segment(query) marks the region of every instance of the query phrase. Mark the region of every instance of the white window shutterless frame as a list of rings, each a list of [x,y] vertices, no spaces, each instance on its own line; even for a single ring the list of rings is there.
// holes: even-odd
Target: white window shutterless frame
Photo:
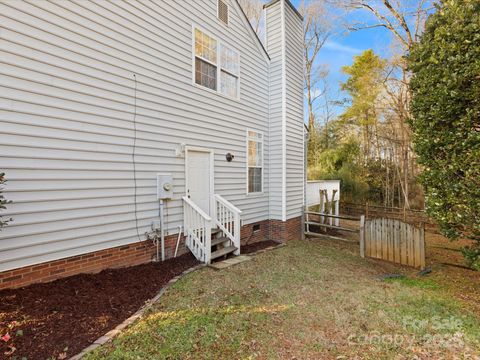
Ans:
[[[204,31],[197,26],[193,26],[193,47],[192,51],[193,65],[193,83],[204,88],[237,100],[240,98],[240,57],[239,52]]]
[[[264,149],[263,144],[264,140],[262,132],[247,130],[247,194],[254,194],[263,192]]]

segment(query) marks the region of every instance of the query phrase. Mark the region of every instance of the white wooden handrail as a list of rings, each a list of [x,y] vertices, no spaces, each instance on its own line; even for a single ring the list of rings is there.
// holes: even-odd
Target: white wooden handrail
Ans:
[[[213,219],[207,214],[197,205],[189,198],[186,195],[185,197],[184,195],[183,200],[197,212],[206,220],[210,221]]]
[[[236,255],[240,255],[240,219],[241,211],[236,207],[218,194],[214,194],[215,206],[215,218],[214,222],[218,227],[233,244],[237,250],[233,253]]]
[[[221,196],[217,194],[214,195],[216,201],[217,200],[223,202],[223,204],[229,208],[230,208],[231,211],[236,212],[241,215],[242,211]]]
[[[201,209],[190,199],[186,196],[183,197],[184,205],[184,234],[186,237],[186,244],[187,246],[198,260],[208,264],[211,260],[211,240],[212,218]]]

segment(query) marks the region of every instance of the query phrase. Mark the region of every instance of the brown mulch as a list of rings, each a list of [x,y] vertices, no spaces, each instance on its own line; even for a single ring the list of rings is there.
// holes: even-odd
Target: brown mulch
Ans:
[[[274,247],[279,245],[280,244],[276,242],[271,240],[266,240],[268,241],[263,241],[252,243],[253,244],[242,245],[241,249],[241,253],[244,254],[250,254],[260,250],[262,250],[269,247]]]
[[[31,285],[20,289],[9,289],[0,291],[0,359],[21,359],[25,357],[30,360],[53,358],[64,359],[74,355],[119,324],[134,313],[148,300],[154,297],[169,280],[199,263],[190,253],[161,263],[151,263],[125,268],[103,271],[96,274],[82,274],[48,283]]]

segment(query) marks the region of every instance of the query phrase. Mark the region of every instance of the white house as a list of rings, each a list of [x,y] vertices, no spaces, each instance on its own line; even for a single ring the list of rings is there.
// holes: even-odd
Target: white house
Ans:
[[[300,236],[304,193],[303,46],[302,17],[288,0],[275,0],[265,5],[266,27],[265,48],[256,35],[236,0],[131,0],[35,1],[1,0],[0,7],[0,168],[8,180],[4,195],[13,202],[4,214],[15,219],[0,232],[0,288],[18,286],[75,274],[150,261],[156,257],[156,248],[144,233],[154,231],[161,239],[160,223],[164,224],[164,252],[159,245],[160,256],[172,257],[179,238],[181,252],[186,246],[204,263],[228,252],[241,253],[241,242],[269,239],[283,241]]]

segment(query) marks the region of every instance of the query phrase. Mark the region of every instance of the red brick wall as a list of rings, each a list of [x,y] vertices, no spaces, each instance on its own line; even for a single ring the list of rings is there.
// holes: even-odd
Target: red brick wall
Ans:
[[[22,287],[37,282],[45,282],[82,273],[94,273],[109,268],[116,268],[136,265],[149,262],[155,257],[156,249],[151,241],[146,241],[98,251],[81,255],[11,270],[0,273],[0,289]],[[241,241],[243,245],[265,240],[271,240],[281,242],[301,238],[301,217],[284,222],[277,220],[267,220],[241,227]],[[165,237],[165,258],[173,257],[178,236],[177,234]],[[185,247],[184,237],[181,236],[178,253],[179,255],[188,251]],[[256,224],[260,224],[260,229],[254,232],[252,227]]]
[[[271,221],[267,220],[259,222],[250,224],[242,226],[241,231],[241,245],[251,244],[253,243],[271,239],[269,234],[270,230],[270,222]],[[252,230],[255,225],[259,225],[259,229],[256,231]]]
[[[270,220],[270,239],[276,241],[280,242],[284,242],[296,239],[300,239],[302,235],[302,230],[301,217],[300,217],[290,219],[285,222],[278,220]]]
[[[123,246],[111,248],[76,256],[53,261],[11,270],[0,273],[0,289],[21,287],[36,282],[46,282],[65,277],[81,273],[93,273],[101,271],[108,268],[116,268],[136,265],[152,261],[156,255],[156,248],[151,241],[144,241]],[[173,257],[177,239],[177,235],[173,235],[165,237],[165,252],[167,258]],[[186,252],[183,235],[179,247],[179,255]]]
[[[302,235],[301,232],[302,228],[301,223],[301,216],[296,218],[290,219],[285,222],[278,220],[267,220],[246,225],[241,228],[241,244],[244,245],[266,240],[271,240],[283,243],[284,242],[296,239],[300,239]],[[259,225],[260,229],[254,232],[253,229],[254,225]]]

